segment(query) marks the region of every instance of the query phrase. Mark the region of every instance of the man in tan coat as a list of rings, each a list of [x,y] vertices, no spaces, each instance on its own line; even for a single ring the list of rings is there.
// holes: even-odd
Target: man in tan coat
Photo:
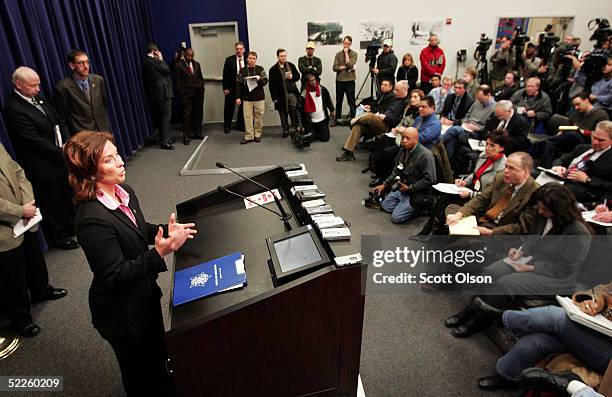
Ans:
[[[36,235],[37,225],[15,239],[12,228],[21,220],[26,222],[35,217],[37,211],[31,184],[26,178],[24,170],[7,153],[4,146],[0,144],[0,300],[11,321],[13,327],[22,335],[31,337],[37,335],[40,331],[40,327],[33,322],[30,310],[30,301],[35,302],[58,299],[67,295],[66,289],[57,289],[49,285],[47,266]]]

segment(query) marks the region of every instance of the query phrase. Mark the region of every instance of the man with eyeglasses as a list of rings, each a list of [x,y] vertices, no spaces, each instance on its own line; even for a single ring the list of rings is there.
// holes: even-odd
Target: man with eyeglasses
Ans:
[[[55,85],[55,104],[64,122],[68,127],[71,136],[83,130],[104,131],[112,131],[108,115],[104,80],[102,76],[90,73],[90,65],[88,55],[82,50],[73,50],[68,55],[68,65],[72,73]]]

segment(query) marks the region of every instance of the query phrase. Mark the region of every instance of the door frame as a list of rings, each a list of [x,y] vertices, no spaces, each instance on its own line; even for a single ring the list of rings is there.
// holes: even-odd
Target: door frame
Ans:
[[[190,38],[190,42],[193,47],[194,37],[195,39],[194,32],[194,28],[209,27],[231,26],[234,27],[235,37],[235,42],[239,41],[238,22],[236,21],[229,21],[225,22],[201,23],[188,24]],[[216,81],[214,82],[222,81],[222,76],[204,76],[204,81]]]

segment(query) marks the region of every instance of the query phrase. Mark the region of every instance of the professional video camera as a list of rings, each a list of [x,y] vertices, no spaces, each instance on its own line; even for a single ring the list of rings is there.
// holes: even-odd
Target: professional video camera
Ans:
[[[299,148],[309,147],[313,139],[313,134],[309,131],[305,131],[303,127],[298,127],[297,131],[294,132],[291,136],[292,141],[295,146]]]
[[[611,28],[608,20],[604,18],[601,19],[597,18],[589,21],[587,26],[589,30],[594,30],[595,26],[597,27],[589,39],[591,41],[596,40],[595,48],[600,49],[602,48],[604,42],[609,39],[612,34],[612,28]]]
[[[366,56],[365,61],[369,63],[370,69],[374,68],[376,65],[377,58],[380,50],[382,47],[380,44],[373,42],[367,46],[366,51]]]
[[[587,26],[589,30],[595,30],[589,39],[590,41],[596,40],[593,51],[584,57],[584,61],[582,68],[587,76],[585,84],[585,88],[589,89],[593,83],[602,78],[603,72],[603,67],[607,64],[607,60],[611,55],[610,51],[602,49],[603,43],[612,36],[612,30],[607,19],[601,19],[597,18],[589,21]]]
[[[522,53],[522,49],[524,49],[526,43],[530,41],[530,36],[526,35],[522,27],[523,26],[515,26],[512,41],[512,46],[518,50],[515,51]]]
[[[481,84],[489,84],[488,66],[486,54],[492,44],[492,39],[487,37],[485,33],[481,33],[479,41],[477,42],[477,46],[474,52],[474,58],[477,62],[476,67],[478,71],[478,78]]]
[[[550,57],[553,52],[554,52],[558,42],[560,41],[560,37],[556,36],[552,30],[553,26],[549,24],[545,27],[544,31],[539,33],[538,38],[538,56],[542,59],[544,64],[547,64]],[[566,48],[561,51],[566,51]],[[562,54],[561,56],[565,55],[565,53]]]
[[[480,39],[477,43],[477,45],[474,56],[475,59],[478,60],[483,57],[486,57],[486,54],[492,44],[492,39],[487,37],[486,38],[486,33],[481,33]]]

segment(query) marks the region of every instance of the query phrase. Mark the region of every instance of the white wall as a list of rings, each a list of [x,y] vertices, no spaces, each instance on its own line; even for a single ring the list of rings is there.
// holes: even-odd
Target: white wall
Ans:
[[[422,46],[411,46],[408,42],[411,21],[420,18],[452,18],[452,25],[444,25],[440,35],[441,45],[447,57],[445,75],[456,76],[456,52],[460,49],[467,49],[468,61],[460,67],[459,76],[463,74],[463,68],[474,64],[473,53],[481,33],[485,33],[490,37],[495,38],[498,17],[530,17],[571,16],[575,17],[571,33],[583,39],[582,48],[590,47],[588,40],[591,33],[587,28],[587,22],[595,17],[612,19],[610,0],[515,0],[509,1],[443,0],[435,2],[425,1],[387,0],[383,1],[359,0],[340,1],[330,0],[289,1],[285,0],[246,0],[250,49],[259,53],[258,63],[267,69],[276,62],[275,50],[280,47],[287,49],[289,60],[297,65],[297,59],[305,53],[307,21],[341,21],[344,28],[344,33],[353,36],[353,48],[359,51],[357,91],[367,73],[364,51],[358,49],[360,21],[389,20],[394,22],[394,50],[400,61],[405,52],[411,52],[420,68],[418,57]],[[335,74],[332,70],[333,57],[341,46],[324,46],[317,48],[315,54],[323,60],[322,82],[330,91],[335,99]],[[268,102],[264,121],[265,125],[279,125],[278,113],[272,111]],[[363,91],[369,92],[369,81]]]

